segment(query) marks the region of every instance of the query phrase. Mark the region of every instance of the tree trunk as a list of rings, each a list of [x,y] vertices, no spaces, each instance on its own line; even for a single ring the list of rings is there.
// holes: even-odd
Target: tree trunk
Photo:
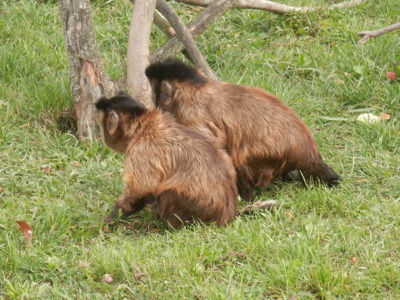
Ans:
[[[150,108],[154,106],[151,97],[151,87],[145,75],[145,69],[149,63],[149,49],[151,28],[156,4],[156,0],[136,0],[134,4],[131,20],[131,24],[128,42],[127,65],[127,90],[128,94],[145,105],[146,107]]]
[[[94,104],[101,96],[105,95],[109,96],[114,93],[114,84],[106,75],[96,42],[95,37],[89,0],[60,0],[61,20],[64,33],[65,42],[69,63],[69,68],[74,105],[75,116],[77,121],[78,138],[91,140],[99,136],[100,131],[98,126],[96,109]]]

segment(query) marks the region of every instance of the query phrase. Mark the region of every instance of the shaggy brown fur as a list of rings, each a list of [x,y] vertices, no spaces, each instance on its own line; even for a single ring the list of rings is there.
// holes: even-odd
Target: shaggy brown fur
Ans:
[[[322,159],[314,139],[303,121],[288,107],[276,97],[259,88],[249,87],[211,80],[207,78],[192,67],[176,59],[169,59],[150,65],[146,70],[146,74],[150,81],[153,91],[153,100],[158,107],[173,114],[179,123],[192,128],[207,135],[218,137],[222,140],[231,156],[238,175],[238,182],[239,192],[242,198],[249,200],[255,196],[255,187],[265,187],[275,179],[288,174],[294,170],[300,170],[304,179],[312,178],[331,186],[337,184],[341,178]]]
[[[111,99],[101,98],[95,106],[101,111],[101,124],[106,145],[116,151],[125,153],[124,190],[115,204],[115,208],[105,221],[109,222],[117,216],[120,208],[124,218],[140,210],[156,195],[158,215],[173,228],[194,219],[204,222],[214,222],[219,226],[223,226],[235,217],[238,200],[235,171],[231,160],[223,146],[217,139],[204,136],[177,123],[168,113],[164,113],[158,110],[149,111],[138,102],[124,94],[119,94]]]

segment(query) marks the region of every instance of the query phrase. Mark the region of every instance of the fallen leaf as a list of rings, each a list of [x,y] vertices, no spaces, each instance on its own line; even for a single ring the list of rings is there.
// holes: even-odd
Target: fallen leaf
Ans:
[[[396,80],[396,74],[393,72],[387,72],[387,75],[389,79],[393,81]]]
[[[112,276],[109,274],[105,274],[102,279],[102,281],[108,284],[112,283],[114,281]]]
[[[379,116],[380,119],[385,120],[390,120],[391,116],[390,114],[384,113],[380,113]]]
[[[103,231],[107,233],[111,233],[112,232],[109,228],[108,225],[106,225],[102,227]]]
[[[4,188],[0,186],[0,192],[3,192],[5,189]]]
[[[274,208],[279,207],[279,204],[274,200],[267,200],[265,201],[258,201],[253,204],[249,205],[247,205],[237,212],[237,215],[245,214],[250,213],[255,211],[255,209],[260,210],[270,210]]]
[[[142,277],[146,277],[148,275],[144,273],[137,273],[139,274],[135,274],[135,276],[134,276],[136,280],[140,280]]]
[[[358,258],[356,257],[351,257],[350,261],[353,265],[354,264],[356,263]]]
[[[343,80],[339,79],[336,79],[334,80],[336,84],[341,85],[343,85],[345,82]]]
[[[18,224],[20,228],[19,229],[22,233],[26,243],[26,247],[32,247],[31,240],[33,236],[33,231],[29,224],[28,225],[27,221],[16,221]]]
[[[380,117],[370,113],[364,113],[366,114],[361,114],[357,117],[357,121],[359,121],[365,123],[371,124],[376,123],[381,121]]]
[[[73,161],[72,163],[73,165],[78,167],[82,165],[81,163],[77,161]]]
[[[286,217],[288,217],[291,221],[295,218],[294,217],[291,213],[290,211],[285,211],[284,213]]]
[[[44,167],[46,168],[42,168],[42,172],[44,172],[46,174],[51,174],[52,173],[52,169],[49,167]]]
[[[253,206],[259,209],[271,210],[273,208],[279,207],[279,205],[277,201],[273,200],[267,200],[265,201],[258,201],[253,204]]]
[[[357,269],[361,270],[367,270],[367,267],[362,266]]]
[[[229,251],[226,255],[222,260],[226,261],[227,260],[232,260],[230,259],[235,258],[241,260],[245,258],[246,258],[246,254],[242,252],[239,252]]]

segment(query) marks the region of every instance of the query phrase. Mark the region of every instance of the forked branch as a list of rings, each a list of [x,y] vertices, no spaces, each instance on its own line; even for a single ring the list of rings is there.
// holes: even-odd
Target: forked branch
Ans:
[[[196,66],[198,66],[204,73],[208,77],[213,79],[217,79],[217,78],[198,48],[194,40],[182,21],[172,8],[163,0],[157,0],[157,4],[156,8],[161,14],[165,16],[168,21],[172,26],[175,30],[176,34],[183,44]]]
[[[199,16],[199,17],[188,25],[188,30],[193,38],[203,33],[212,22],[228,10],[235,4],[237,0],[214,0]],[[151,63],[162,60],[167,57],[174,56],[180,52],[184,49],[184,47],[178,38],[174,37],[167,42],[151,55],[150,60]]]
[[[358,44],[363,44],[370,39],[387,33],[400,29],[400,23],[397,23],[390,26],[380,29],[372,31],[363,31],[358,33],[359,36],[363,38],[358,41]]]

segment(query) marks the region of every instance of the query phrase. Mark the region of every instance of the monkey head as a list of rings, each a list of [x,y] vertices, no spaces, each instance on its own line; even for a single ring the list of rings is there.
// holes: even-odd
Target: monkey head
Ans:
[[[206,77],[193,67],[177,59],[169,58],[162,61],[151,64],[150,66],[146,68],[145,73],[150,82],[152,89],[152,100],[156,106],[168,111],[172,108],[175,103],[175,97],[180,97],[175,93],[185,92],[185,84],[190,91],[192,91],[194,87],[200,87],[207,81]]]
[[[128,96],[127,94],[121,92],[109,99],[105,97],[100,98],[96,104],[96,108],[100,111],[100,121],[105,143],[109,148],[122,153],[126,151],[127,145],[131,137],[132,127],[137,119],[139,117],[147,111],[145,107],[142,104]]]

